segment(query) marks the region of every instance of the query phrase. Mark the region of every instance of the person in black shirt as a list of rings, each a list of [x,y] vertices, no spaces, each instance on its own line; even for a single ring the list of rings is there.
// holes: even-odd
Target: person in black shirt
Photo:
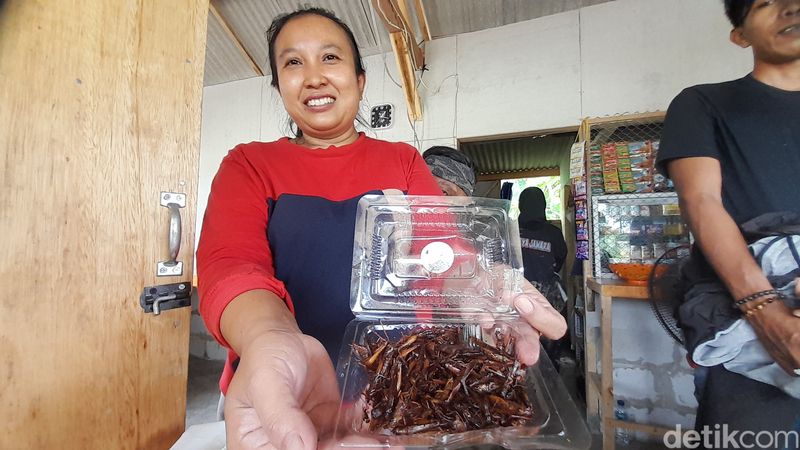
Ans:
[[[556,277],[556,273],[560,271],[567,254],[567,247],[561,230],[548,222],[545,215],[546,201],[543,191],[537,187],[528,187],[520,194],[519,201],[520,216],[519,221],[525,277],[529,281],[540,284],[551,283]]]
[[[667,112],[657,164],[673,181],[679,196],[681,209],[696,239],[694,277],[703,272],[719,277],[730,295],[729,309],[735,308],[733,300],[743,299],[757,292],[770,290],[772,286],[750,253],[739,226],[766,213],[785,211],[800,213],[800,198],[798,192],[800,169],[800,0],[725,0],[726,12],[734,27],[730,36],[732,42],[743,48],[751,48],[755,60],[753,72],[740,79],[723,83],[694,86],[684,90],[672,102]],[[797,430],[800,426],[800,401],[774,387],[731,372],[720,365],[697,371],[706,377],[698,386],[699,405],[696,428],[726,423],[733,430]],[[752,312],[747,318],[765,349],[788,374],[800,377],[800,316],[781,301],[770,302],[770,295],[738,306],[742,313]]]
[[[525,278],[529,281],[541,292],[556,311],[567,319],[567,303],[557,272],[561,270],[567,254],[567,247],[561,230],[546,220],[546,200],[543,191],[537,187],[529,187],[520,192],[519,203],[520,215],[518,220],[520,229],[520,236]],[[557,340],[542,339],[543,348],[559,370],[562,356],[571,356],[569,335]]]

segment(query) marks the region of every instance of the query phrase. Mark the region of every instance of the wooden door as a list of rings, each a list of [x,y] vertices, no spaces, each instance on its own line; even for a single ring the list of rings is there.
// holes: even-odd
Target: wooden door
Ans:
[[[191,280],[207,7],[207,0],[76,0],[70,1],[0,0],[0,351],[0,449],[168,449],[184,428],[190,310],[186,308],[145,315],[138,302],[144,286]],[[159,205],[160,191],[186,192],[180,257],[185,267],[181,277],[156,277],[156,263],[167,258],[168,209]]]

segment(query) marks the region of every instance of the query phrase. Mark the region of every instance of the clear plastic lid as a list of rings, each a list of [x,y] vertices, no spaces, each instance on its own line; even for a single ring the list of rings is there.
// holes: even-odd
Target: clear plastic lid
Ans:
[[[514,316],[517,312],[504,300],[510,294],[522,292],[523,270],[518,225],[509,215],[510,202],[504,200],[464,197],[390,196],[367,195],[359,201],[356,218],[351,291],[351,309],[357,317],[409,317],[426,310],[441,318],[456,317],[489,312],[496,316]]]

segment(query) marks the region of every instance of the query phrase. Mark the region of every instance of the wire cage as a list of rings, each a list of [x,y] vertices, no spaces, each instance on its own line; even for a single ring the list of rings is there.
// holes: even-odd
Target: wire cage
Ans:
[[[620,277],[632,282],[646,284],[646,278],[653,263],[666,251],[685,245],[690,239],[687,227],[683,223],[671,182],[656,171],[655,164],[663,126],[664,112],[656,112],[591,119],[587,120],[582,132],[586,142],[586,186],[589,214],[590,266],[592,275],[597,278]]]
[[[593,275],[598,278],[617,276],[633,282],[645,283],[655,261],[667,252],[677,248],[682,248],[691,241],[689,233],[681,218],[676,193],[659,193],[625,194],[596,196],[592,198]]]
[[[613,118],[589,120],[590,130],[587,148],[587,189],[593,195],[646,193],[671,191],[671,186],[666,178],[656,173],[654,163],[658,151],[663,124],[663,114],[656,113],[655,115],[620,116]]]

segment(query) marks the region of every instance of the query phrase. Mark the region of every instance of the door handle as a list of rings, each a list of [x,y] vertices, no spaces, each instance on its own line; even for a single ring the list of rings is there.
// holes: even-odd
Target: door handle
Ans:
[[[183,262],[177,260],[180,251],[182,232],[182,222],[180,208],[186,207],[186,195],[183,193],[161,192],[160,197],[160,205],[169,209],[168,245],[168,253],[169,259],[157,262],[157,276],[181,276],[183,271]]]
[[[169,262],[176,264],[181,244],[181,238],[182,224],[180,210],[178,206],[174,203],[169,203],[167,206],[170,212],[170,221],[168,238],[169,258]]]

